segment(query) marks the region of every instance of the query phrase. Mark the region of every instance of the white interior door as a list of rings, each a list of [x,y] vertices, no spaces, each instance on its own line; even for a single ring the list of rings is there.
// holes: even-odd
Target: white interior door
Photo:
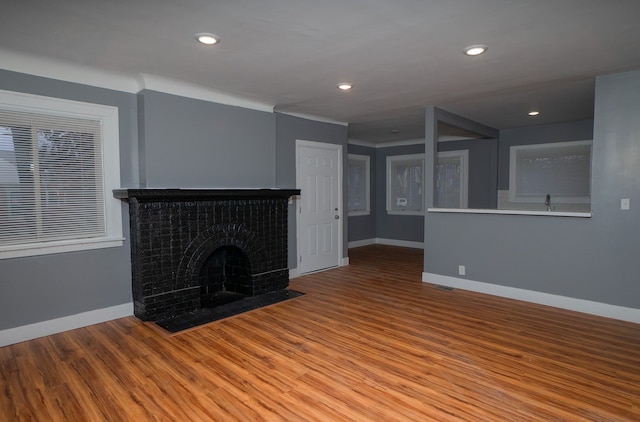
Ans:
[[[298,218],[298,240],[299,268],[301,274],[339,266],[340,260],[342,237],[342,184],[341,180],[342,170],[342,147],[338,145],[298,140],[296,144],[297,166],[297,186],[301,189]]]

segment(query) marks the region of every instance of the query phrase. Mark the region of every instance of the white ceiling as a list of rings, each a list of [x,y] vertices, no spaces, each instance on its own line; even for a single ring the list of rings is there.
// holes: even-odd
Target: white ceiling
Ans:
[[[499,129],[527,125],[584,119],[593,117],[594,76],[640,68],[640,0],[148,0],[3,0],[0,15],[0,48],[4,52],[55,59],[135,79],[142,74],[177,80],[272,107],[277,111],[349,123],[350,138],[373,143],[424,137],[423,115],[425,106],[433,105]],[[213,32],[222,38],[221,44],[209,48],[193,41],[196,32]],[[483,56],[469,58],[461,53],[464,47],[476,43],[490,46]],[[336,85],[344,80],[355,84],[351,92],[338,92]],[[539,108],[543,114],[534,120],[525,115],[531,108]],[[9,63],[0,59],[0,67],[10,68]]]

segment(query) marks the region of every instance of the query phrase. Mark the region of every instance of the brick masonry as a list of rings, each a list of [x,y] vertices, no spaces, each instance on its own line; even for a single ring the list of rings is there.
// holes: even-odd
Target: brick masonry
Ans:
[[[129,201],[130,228],[131,232],[132,286],[135,316],[145,321],[158,321],[194,311],[201,307],[202,276],[201,271],[210,256],[221,248],[236,247],[248,260],[250,280],[243,281],[242,292],[250,297],[286,288],[289,284],[287,243],[288,197],[299,194],[299,190],[272,189],[236,190],[126,189],[113,191],[115,197]]]

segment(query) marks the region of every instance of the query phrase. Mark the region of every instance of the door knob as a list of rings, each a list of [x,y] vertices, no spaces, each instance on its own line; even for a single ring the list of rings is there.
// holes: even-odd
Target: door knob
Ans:
[[[334,217],[335,219],[339,219],[341,217],[339,215],[335,215]]]

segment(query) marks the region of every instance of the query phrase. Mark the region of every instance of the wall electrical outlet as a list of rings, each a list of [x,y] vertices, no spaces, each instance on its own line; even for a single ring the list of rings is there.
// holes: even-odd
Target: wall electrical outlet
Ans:
[[[459,265],[458,267],[458,271],[459,275],[464,275],[466,274],[466,270],[464,265]]]
[[[621,200],[621,210],[629,210],[630,208],[630,199],[626,198],[622,199]]]

